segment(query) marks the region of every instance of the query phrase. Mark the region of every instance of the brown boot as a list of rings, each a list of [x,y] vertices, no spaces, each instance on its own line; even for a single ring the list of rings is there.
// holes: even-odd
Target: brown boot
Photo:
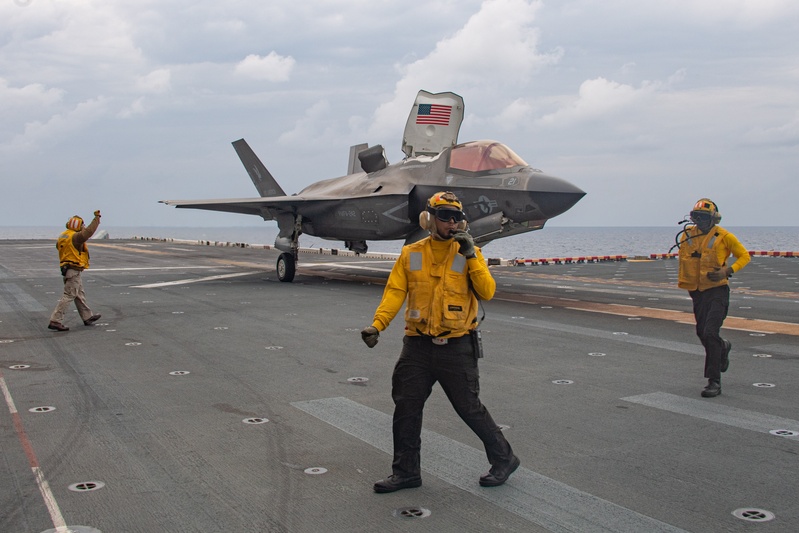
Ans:
[[[59,331],[67,331],[70,329],[61,323],[53,321],[49,321],[48,329]]]
[[[89,326],[93,325],[93,323],[97,321],[102,316],[99,314],[94,314],[84,321],[84,325]]]

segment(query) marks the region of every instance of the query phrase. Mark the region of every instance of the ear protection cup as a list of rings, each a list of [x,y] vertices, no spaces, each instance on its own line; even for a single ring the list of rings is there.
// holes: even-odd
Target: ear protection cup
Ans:
[[[422,211],[419,216],[419,224],[422,229],[426,231],[433,231],[435,228],[435,223],[430,213],[426,211]]]

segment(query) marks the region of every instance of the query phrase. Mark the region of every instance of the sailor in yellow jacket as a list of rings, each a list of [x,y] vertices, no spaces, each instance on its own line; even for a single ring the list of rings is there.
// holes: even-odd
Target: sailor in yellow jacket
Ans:
[[[466,222],[461,203],[452,192],[438,192],[430,198],[425,211],[420,214],[420,224],[431,235],[415,243],[404,246],[391,272],[372,323],[361,331],[364,342],[371,348],[377,344],[379,332],[385,330],[407,299],[403,347],[392,377],[392,397],[394,401],[393,432],[394,453],[392,475],[373,484],[375,492],[384,493],[421,486],[420,456],[423,409],[435,383],[439,382],[457,413],[482,441],[491,467],[479,480],[480,485],[488,487],[502,485],[520,464],[510,445],[479,398],[478,358],[482,356],[482,347],[478,329],[478,300],[488,300],[493,297],[496,285],[479,248],[475,247],[473,239],[465,230]]]
[[[727,315],[730,295],[729,278],[750,262],[750,255],[746,249],[732,233],[717,225],[721,217],[715,202],[703,197],[694,206],[689,216],[694,225],[686,227],[679,240],[679,269],[678,286],[689,291],[693,304],[693,309],[696,321],[696,332],[706,351],[704,376],[708,379],[708,384],[700,394],[704,397],[714,397],[721,394],[721,373],[728,369],[731,343],[720,336],[720,330]],[[735,256],[735,261],[728,265],[728,257]]]
[[[81,279],[81,272],[89,267],[89,254],[86,242],[96,231],[100,223],[100,211],[96,210],[90,224],[86,227],[82,218],[76,215],[70,218],[66,224],[66,229],[59,237],[56,243],[59,255],[59,262],[64,284],[64,291],[50,318],[48,328],[57,331],[69,331],[68,327],[64,325],[65,312],[73,301],[84,324],[90,326],[102,316],[98,314],[93,314],[87,303]]]

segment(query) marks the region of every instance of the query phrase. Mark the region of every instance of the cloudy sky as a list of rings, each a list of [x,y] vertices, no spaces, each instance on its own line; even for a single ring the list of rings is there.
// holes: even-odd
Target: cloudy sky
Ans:
[[[345,174],[350,144],[383,144],[391,163],[401,159],[401,133],[417,91],[452,91],[464,96],[466,116],[458,140],[495,139],[506,143],[533,166],[573,182],[589,194],[569,212],[549,223],[554,226],[674,226],[702,195],[716,199],[727,225],[799,226],[799,3],[795,0],[430,0],[423,2],[381,0],[0,0],[0,171],[3,226],[61,226],[70,215],[101,209],[105,226],[249,226],[261,223],[257,217],[170,208],[157,200],[258,196],[230,143],[244,136],[289,194],[315,181]]]

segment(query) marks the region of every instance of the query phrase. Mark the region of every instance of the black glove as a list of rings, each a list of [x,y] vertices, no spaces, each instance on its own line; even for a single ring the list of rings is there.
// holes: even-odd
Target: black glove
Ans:
[[[379,332],[374,326],[368,326],[361,331],[362,339],[369,348],[373,348],[378,342]]]
[[[476,257],[474,241],[473,237],[465,231],[458,231],[453,233],[453,238],[460,246],[459,252],[467,258],[472,258]]]
[[[716,282],[727,279],[727,278],[731,277],[733,272],[731,267],[724,267],[726,268],[717,269],[713,271],[707,273],[707,277],[712,281]]]

